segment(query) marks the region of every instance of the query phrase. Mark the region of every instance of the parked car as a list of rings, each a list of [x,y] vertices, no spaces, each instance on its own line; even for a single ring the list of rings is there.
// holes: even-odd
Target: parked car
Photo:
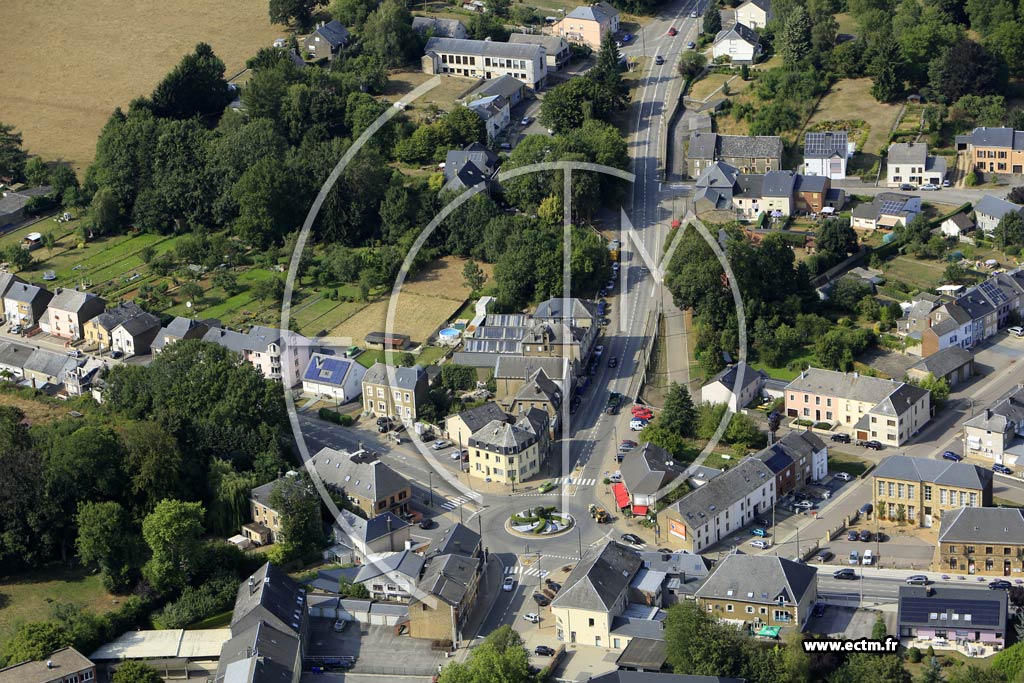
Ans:
[[[826,609],[826,605],[821,602],[816,602],[812,610],[811,616],[817,618],[824,616]]]
[[[860,542],[870,542],[872,538],[872,533],[868,530],[860,530],[859,537]]]
[[[453,451],[450,455],[451,460],[460,460],[462,456],[461,457],[461,453],[457,451]]]
[[[549,589],[556,593],[561,589],[561,584],[550,579],[546,579],[545,584]]]
[[[608,476],[609,480],[613,483],[617,483],[621,482],[622,477],[620,472],[615,472]]]
[[[830,441],[839,443],[850,444],[851,438],[848,434],[842,433],[833,433],[830,437]]]
[[[552,656],[555,654],[555,650],[549,646],[543,645],[538,645],[534,651],[535,655],[540,656]]]
[[[431,518],[425,517],[418,523],[419,528],[426,530],[433,528],[434,522]]]
[[[437,451],[445,449],[453,445],[451,441],[441,439],[437,441],[432,445],[432,449]]]
[[[664,58],[660,55],[656,55],[655,60],[656,65],[660,65],[659,66],[664,64]]]
[[[538,488],[539,493],[546,493],[550,491],[558,485],[551,481],[547,481]]]
[[[72,349],[66,352],[68,356],[73,358],[77,358],[81,357],[82,354],[80,350],[76,349]]]
[[[751,528],[751,534],[758,537],[764,538],[768,535],[767,531],[763,528],[759,527]]]
[[[940,189],[940,186],[930,183],[926,183],[920,187],[920,190],[925,191],[936,191]]]
[[[630,450],[637,447],[638,443],[636,441],[625,439],[620,442],[620,449],[627,448],[625,449]]]
[[[675,37],[678,33],[677,29],[673,26],[668,29],[667,34],[667,35],[671,37]]]
[[[651,420],[654,416],[653,412],[648,408],[640,408],[634,407],[632,410],[633,417],[639,419],[646,420]]]
[[[539,614],[530,612],[532,613],[527,613],[523,615],[523,619],[527,621],[535,624],[539,623],[540,619]]]
[[[948,179],[944,179],[942,182],[942,187],[947,188],[945,187],[950,187],[950,182]]]
[[[875,440],[869,440],[865,441],[859,441],[857,445],[873,450],[881,450],[885,447],[879,441]]]
[[[1016,336],[1020,337],[1024,336],[1024,327],[1016,326],[1008,328],[1007,332]]]
[[[964,457],[951,451],[946,451],[942,453],[942,458],[956,462],[962,461]]]
[[[1006,475],[1012,475],[1012,470],[1008,467],[1000,463],[996,463],[992,465],[992,471]]]
[[[852,580],[858,578],[854,569],[848,568],[843,568],[833,572],[833,578],[840,580]]]
[[[336,633],[341,633],[345,631],[347,627],[349,622],[346,620],[340,619],[333,622],[332,630]]]
[[[930,581],[926,575],[913,575],[906,578],[906,585],[920,585],[925,586],[929,585]]]
[[[648,422],[647,420],[637,418],[633,418],[630,422],[630,427],[631,431],[642,431],[647,426]]]
[[[874,558],[873,553],[871,549],[867,549],[864,553],[862,559],[862,564],[865,566],[872,566]]]
[[[118,350],[115,350],[111,351],[110,356],[113,359],[117,359],[121,358],[124,354],[120,351]]]
[[[828,562],[834,558],[834,553],[826,550],[819,552],[816,558],[819,562]]]
[[[837,472],[833,477],[842,481],[849,481],[853,478],[849,473],[845,472]]]
[[[539,606],[544,607],[550,605],[550,600],[544,594],[539,592],[534,592],[532,598]]]
[[[608,362],[608,367],[611,368],[615,368],[617,367],[619,362],[617,357],[611,357]]]
[[[1011,582],[1007,580],[1000,579],[990,582],[988,585],[989,589],[994,590],[1009,590],[1012,586]]]
[[[850,552],[848,559],[848,564],[853,565],[860,565],[860,559],[859,554],[857,550],[854,550]]]
[[[753,539],[749,545],[755,548],[762,549],[766,549],[770,546],[768,542],[762,539]]]
[[[688,49],[692,50],[696,48],[696,43],[692,42],[694,41],[688,41],[686,45],[687,49]]]
[[[814,508],[814,503],[808,500],[801,500],[794,504],[794,509],[806,510],[810,510]]]
[[[900,190],[905,191],[913,191],[917,189],[913,184],[907,183],[902,183],[899,187]]]
[[[630,533],[626,533],[621,536],[621,540],[627,543],[637,546],[641,546],[645,545],[644,541],[639,537],[635,535]]]
[[[697,15],[697,10],[695,9],[696,10],[692,10],[690,14],[690,18],[695,18],[699,15]]]
[[[847,536],[847,541],[859,541],[859,535],[856,530],[849,530]]]
[[[630,33],[626,33],[621,38],[622,42],[627,43],[631,41],[632,41],[633,37]]]
[[[532,122],[532,118],[528,116],[526,116],[521,119],[521,125],[523,126],[527,126]]]

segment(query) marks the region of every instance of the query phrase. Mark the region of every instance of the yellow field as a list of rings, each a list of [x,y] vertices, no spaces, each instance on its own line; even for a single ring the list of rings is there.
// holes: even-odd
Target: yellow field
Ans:
[[[394,333],[409,335],[413,344],[422,343],[457,312],[471,293],[463,281],[462,270],[466,260],[455,257],[447,257],[432,264],[405,283],[398,299]],[[366,335],[372,332],[385,330],[385,323],[389,302],[389,296],[366,306],[329,332],[333,337],[350,337],[353,344],[361,344]],[[480,264],[485,273],[490,274],[490,265]]]
[[[0,119],[22,131],[27,149],[48,159],[65,159],[80,171],[93,159],[96,137],[116,106],[125,106],[135,97],[149,94],[158,81],[200,42],[208,42],[227,66],[227,77],[244,68],[245,59],[285,34],[282,28],[270,25],[266,3],[249,0],[221,0],[212,3],[195,0],[165,0],[157,3],[140,0],[78,0],[56,4],[29,0],[5,0],[3,8],[3,57],[0,61]]]

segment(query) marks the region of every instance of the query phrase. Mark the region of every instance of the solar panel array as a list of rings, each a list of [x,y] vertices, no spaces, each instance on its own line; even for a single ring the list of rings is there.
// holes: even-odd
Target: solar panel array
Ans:
[[[997,287],[995,283],[990,280],[985,280],[979,285],[982,292],[997,306],[1007,302],[1008,298],[1001,288]]]
[[[960,600],[954,599],[906,597],[901,600],[900,607],[901,620],[918,624],[933,624],[937,625],[986,627],[999,625],[1001,605],[999,601],[994,599]]]
[[[822,132],[808,133],[805,138],[805,156],[809,157],[830,155],[834,152],[845,153],[847,142],[845,132],[837,132],[829,134]]]
[[[894,214],[904,210],[905,202],[896,200],[886,200],[882,202],[881,212],[885,214]]]

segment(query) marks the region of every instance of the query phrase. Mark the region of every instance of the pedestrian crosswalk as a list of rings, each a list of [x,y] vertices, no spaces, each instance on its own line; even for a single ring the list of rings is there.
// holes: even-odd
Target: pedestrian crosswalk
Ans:
[[[528,568],[518,564],[510,567],[505,567],[505,575],[516,575],[526,577],[544,578],[549,575],[550,571],[533,567]]]
[[[453,499],[447,499],[439,505],[443,510],[449,511],[457,509],[472,501],[472,499],[468,496],[460,496]]]
[[[594,478],[585,478],[565,477],[560,483],[564,486],[594,486],[597,480]]]

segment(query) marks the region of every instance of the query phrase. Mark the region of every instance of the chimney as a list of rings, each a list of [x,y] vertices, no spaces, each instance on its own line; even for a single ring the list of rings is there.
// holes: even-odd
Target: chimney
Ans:
[[[251,578],[250,576],[248,586],[249,584],[249,594],[252,595],[255,591],[255,580],[252,576]]]

